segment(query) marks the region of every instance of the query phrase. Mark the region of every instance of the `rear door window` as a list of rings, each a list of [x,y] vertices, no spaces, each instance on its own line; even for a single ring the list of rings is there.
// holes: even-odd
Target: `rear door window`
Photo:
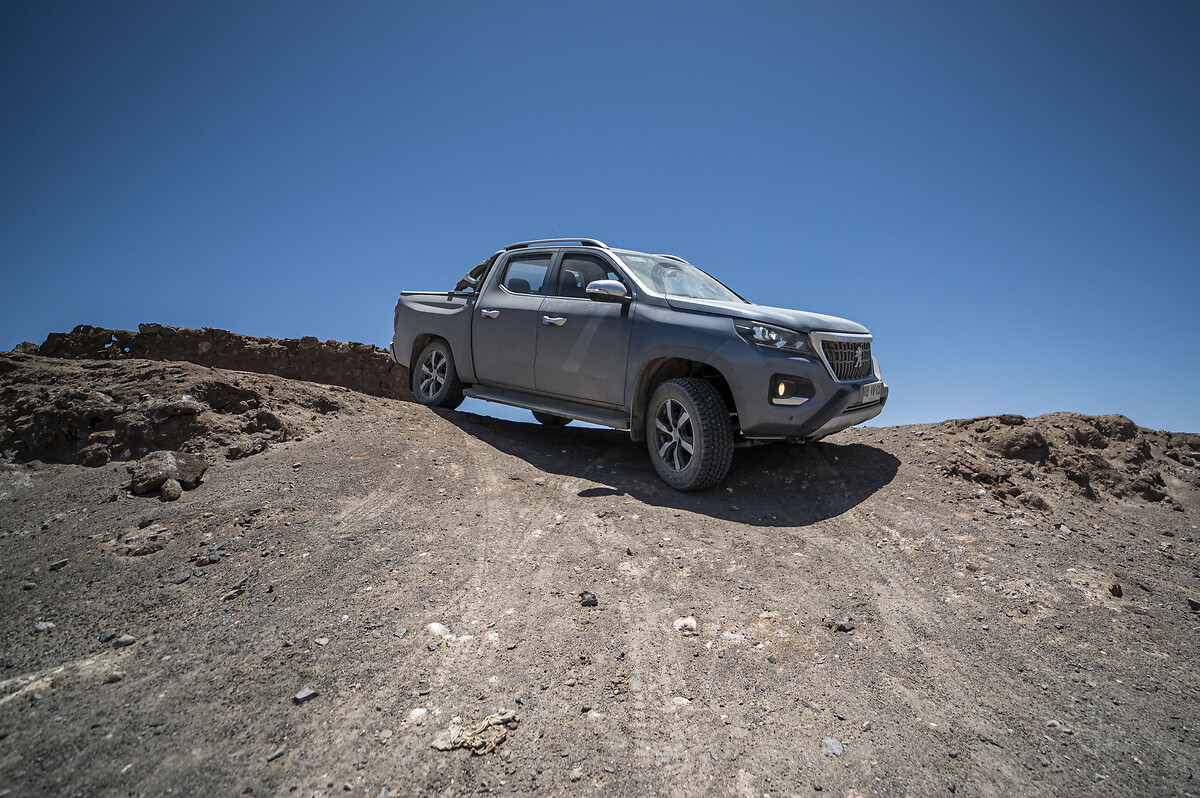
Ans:
[[[503,286],[511,292],[521,294],[541,294],[552,262],[553,253],[540,253],[519,256],[509,261],[501,282]]]

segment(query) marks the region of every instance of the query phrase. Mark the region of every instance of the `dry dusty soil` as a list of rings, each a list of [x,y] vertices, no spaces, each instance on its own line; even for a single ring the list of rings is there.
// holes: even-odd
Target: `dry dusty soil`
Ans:
[[[476,794],[958,796],[1189,795],[1200,794],[1200,571],[1197,556],[1200,436],[1143,430],[1120,416],[993,417],[921,426],[849,430],[818,444],[739,448],[728,480],[710,492],[680,495],[659,482],[643,450],[619,432],[498,421],[296,381],[173,363],[64,361],[27,354],[0,357],[0,795],[472,795]],[[211,463],[200,484],[174,501],[131,494],[129,464],[155,448],[200,454]],[[486,754],[431,745],[506,711],[474,741]]]

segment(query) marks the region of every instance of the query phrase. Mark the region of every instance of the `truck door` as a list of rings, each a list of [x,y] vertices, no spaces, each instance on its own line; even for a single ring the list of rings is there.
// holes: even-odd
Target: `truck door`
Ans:
[[[620,406],[624,403],[626,370],[631,327],[631,305],[592,301],[585,293],[586,285],[594,280],[615,279],[624,282],[628,291],[630,286],[607,260],[597,255],[567,252],[562,256],[553,293],[542,302],[537,330],[535,383],[537,392],[597,403]]]
[[[472,349],[475,374],[481,384],[530,391],[534,390],[534,367],[537,334],[540,326],[540,307],[543,301],[555,252],[517,252],[503,263],[495,281],[489,280],[475,306],[475,318],[472,325]]]

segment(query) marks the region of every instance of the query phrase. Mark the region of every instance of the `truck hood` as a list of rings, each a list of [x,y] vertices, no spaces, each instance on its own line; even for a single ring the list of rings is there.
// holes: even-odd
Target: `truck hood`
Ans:
[[[677,297],[667,297],[666,301],[672,307],[677,309],[762,322],[776,325],[800,332],[823,331],[845,333],[867,334],[868,330],[860,324],[842,318],[802,311],[749,304]]]

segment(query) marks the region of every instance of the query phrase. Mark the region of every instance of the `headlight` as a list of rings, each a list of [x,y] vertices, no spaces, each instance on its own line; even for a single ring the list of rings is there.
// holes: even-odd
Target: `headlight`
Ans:
[[[812,350],[809,344],[807,334],[755,322],[735,322],[735,329],[740,336],[748,342],[765,348],[807,355],[812,355]]]

